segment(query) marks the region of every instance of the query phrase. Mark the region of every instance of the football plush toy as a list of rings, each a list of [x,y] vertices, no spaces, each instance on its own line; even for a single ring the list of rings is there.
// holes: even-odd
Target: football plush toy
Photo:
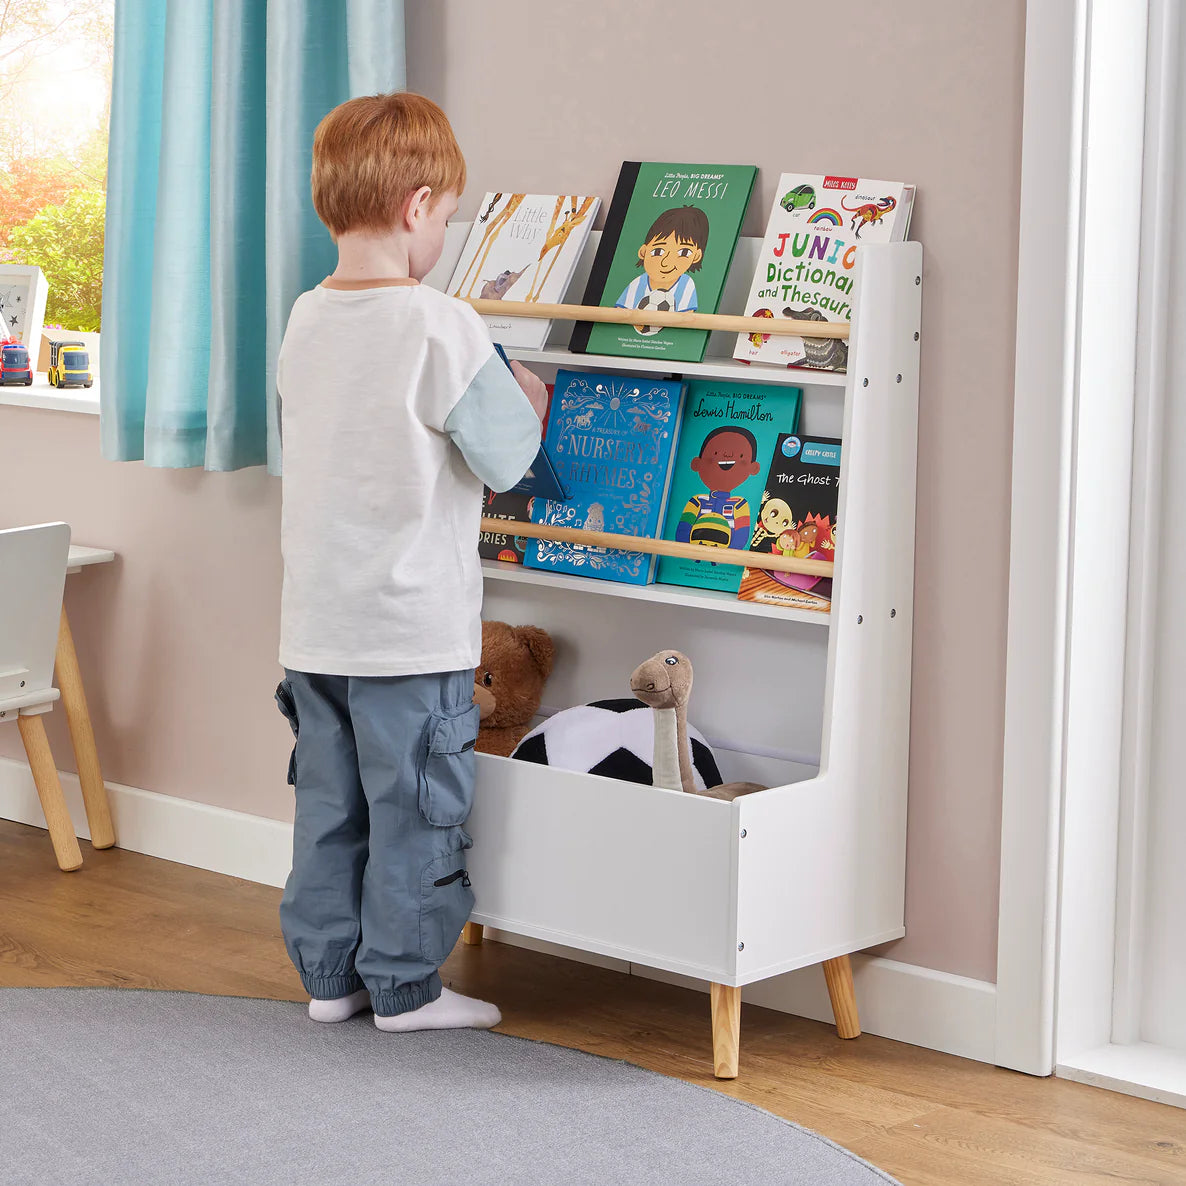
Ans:
[[[623,698],[598,701],[560,711],[525,736],[512,754],[513,758],[579,772],[590,773],[650,785],[653,780],[652,761],[655,747],[654,714],[650,706],[636,699]],[[712,752],[702,735],[688,724],[694,779],[698,792],[719,785],[722,779]]]

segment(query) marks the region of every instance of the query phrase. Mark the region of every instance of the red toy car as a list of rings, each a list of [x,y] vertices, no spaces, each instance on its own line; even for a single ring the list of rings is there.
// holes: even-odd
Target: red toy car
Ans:
[[[8,340],[0,343],[0,385],[33,385],[33,376],[27,348],[18,341]]]

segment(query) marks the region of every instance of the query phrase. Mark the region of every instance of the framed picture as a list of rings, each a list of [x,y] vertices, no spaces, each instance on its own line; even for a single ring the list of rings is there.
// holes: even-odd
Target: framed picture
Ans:
[[[0,339],[11,338],[18,340],[32,351],[39,348],[49,285],[39,267],[13,264],[0,264],[0,319],[3,323],[0,333]]]

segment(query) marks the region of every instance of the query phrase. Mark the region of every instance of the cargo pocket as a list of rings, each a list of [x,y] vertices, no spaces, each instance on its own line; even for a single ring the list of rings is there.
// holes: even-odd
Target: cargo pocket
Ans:
[[[426,865],[422,877],[420,917],[420,937],[423,959],[439,965],[448,957],[473,909],[475,899],[466,867],[466,851],[472,847],[472,840],[459,828],[460,847],[445,855],[434,859]]]
[[[451,711],[436,710],[429,718],[419,774],[419,811],[425,820],[437,827],[453,827],[464,823],[472,807],[475,757],[474,750],[479,730],[480,710],[476,703]]]
[[[294,745],[290,756],[287,779],[289,785],[295,786],[296,778],[296,740],[299,735],[299,723],[296,710],[295,700],[290,681],[285,678],[278,686],[275,693],[275,698],[280,711],[290,724],[294,735]]]

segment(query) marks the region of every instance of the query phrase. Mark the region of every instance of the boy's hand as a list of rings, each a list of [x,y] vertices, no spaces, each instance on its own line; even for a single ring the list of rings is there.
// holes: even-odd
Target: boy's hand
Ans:
[[[547,413],[548,395],[545,385],[541,379],[517,361],[511,361],[511,368],[512,373],[530,402],[542,425],[546,418]]]

